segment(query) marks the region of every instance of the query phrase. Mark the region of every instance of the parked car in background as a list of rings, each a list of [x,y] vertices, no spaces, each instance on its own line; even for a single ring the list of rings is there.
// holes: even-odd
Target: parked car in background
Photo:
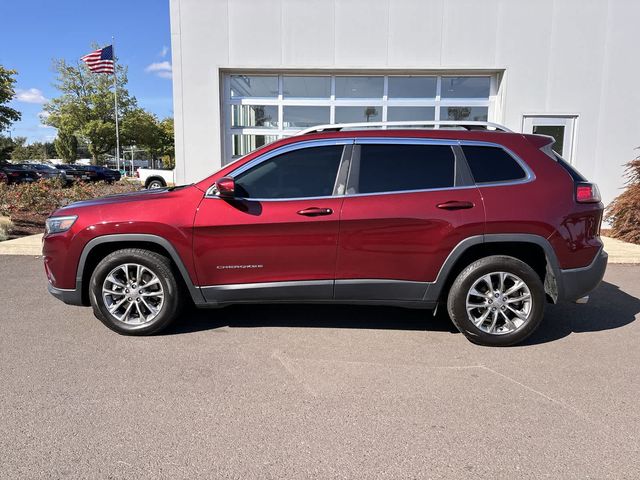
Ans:
[[[66,180],[66,173],[62,170],[60,170],[50,165],[44,164],[19,164],[27,169],[31,169],[35,172],[39,179],[57,179]]]
[[[8,179],[7,174],[3,171],[0,170],[0,183],[8,183]]]
[[[457,328],[473,343],[503,347],[523,341],[539,326],[547,302],[572,301],[584,304],[603,278],[608,258],[599,235],[603,209],[598,189],[551,149],[555,140],[549,136],[519,134],[494,124],[475,122],[422,122],[447,129],[371,129],[372,124],[325,125],[272,143],[255,151],[195,184],[77,202],[55,211],[47,220],[43,248],[44,263],[51,293],[69,305],[92,305],[94,314],[108,327],[122,334],[138,335],[158,333],[176,319],[185,299],[200,307],[220,307],[234,303],[285,302],[387,305],[423,309],[445,308]]]
[[[7,183],[12,184],[20,183],[37,181],[39,178],[35,170],[28,168],[26,168],[20,165],[8,163],[0,163],[0,170],[7,175]]]
[[[80,167],[76,165],[66,164],[59,164],[54,167],[59,170],[64,171],[67,179],[67,181],[72,181],[81,180],[83,173],[78,167]]]
[[[121,174],[118,170],[113,170],[103,166],[87,165],[89,166],[77,166],[83,174],[80,178],[84,180],[95,181],[104,181],[110,183],[121,179]]]
[[[145,188],[150,189],[162,188],[163,187],[175,185],[175,170],[139,168],[136,171],[136,175]]]

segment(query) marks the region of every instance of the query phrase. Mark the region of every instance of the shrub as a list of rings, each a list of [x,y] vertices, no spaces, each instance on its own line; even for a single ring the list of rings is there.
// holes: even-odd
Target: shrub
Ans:
[[[12,217],[17,214],[24,212],[34,215],[48,216],[52,211],[76,201],[85,200],[107,195],[137,191],[141,189],[141,185],[124,180],[110,185],[104,182],[86,183],[75,183],[66,189],[59,180],[42,180],[37,182],[12,185],[0,184],[0,215],[6,215]]]
[[[12,226],[11,222],[8,218],[0,216],[0,241],[4,241],[8,239],[8,233]]]
[[[612,225],[610,236],[625,241],[640,244],[640,157],[637,158],[629,162],[626,167],[625,174],[628,179],[625,191],[618,196],[614,200],[607,208],[605,219]]]

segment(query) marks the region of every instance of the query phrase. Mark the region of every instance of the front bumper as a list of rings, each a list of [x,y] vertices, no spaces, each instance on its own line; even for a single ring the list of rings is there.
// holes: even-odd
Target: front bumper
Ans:
[[[80,306],[84,306],[82,299],[82,293],[77,289],[60,289],[55,287],[50,283],[48,283],[48,290],[52,295],[66,304]]]
[[[607,265],[608,259],[608,255],[602,248],[589,266],[573,269],[561,270],[558,279],[561,286],[561,294],[560,296],[562,300],[573,301],[580,299],[595,289],[600,283],[604,275]]]

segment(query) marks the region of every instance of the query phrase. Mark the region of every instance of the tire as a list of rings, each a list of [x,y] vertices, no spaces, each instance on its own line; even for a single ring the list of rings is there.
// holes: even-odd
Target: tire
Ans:
[[[158,179],[150,181],[147,185],[147,189],[156,189],[165,187],[165,185],[163,181],[161,180],[156,180]]]
[[[509,346],[522,342],[538,327],[543,317],[546,297],[541,279],[533,269],[523,262],[515,258],[507,256],[490,256],[478,260],[466,267],[458,276],[449,290],[447,302],[447,311],[456,328],[475,344],[486,346]],[[523,287],[512,290],[519,285],[518,280],[524,283]]]
[[[168,258],[152,251],[134,248],[127,248],[110,253],[97,265],[91,276],[89,288],[89,295],[94,315],[109,328],[121,334],[130,335],[148,335],[157,333],[164,329],[174,321],[180,312],[182,304],[181,290],[174,274]],[[125,312],[126,308],[130,308],[129,314]]]

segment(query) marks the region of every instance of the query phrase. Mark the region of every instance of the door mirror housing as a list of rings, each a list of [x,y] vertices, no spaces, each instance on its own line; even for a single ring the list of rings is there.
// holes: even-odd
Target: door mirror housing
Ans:
[[[233,198],[235,195],[235,180],[231,177],[223,177],[215,182],[215,187],[216,193],[219,197],[224,198]]]

